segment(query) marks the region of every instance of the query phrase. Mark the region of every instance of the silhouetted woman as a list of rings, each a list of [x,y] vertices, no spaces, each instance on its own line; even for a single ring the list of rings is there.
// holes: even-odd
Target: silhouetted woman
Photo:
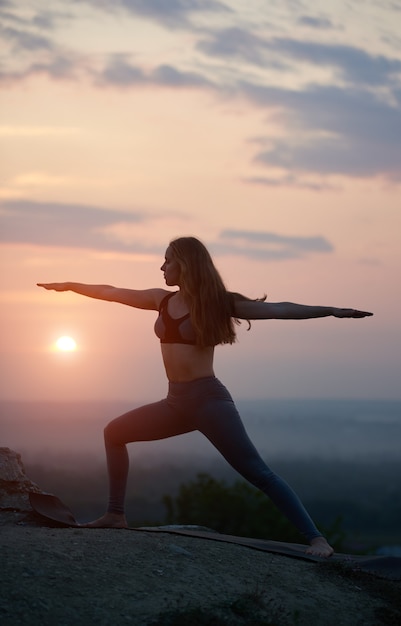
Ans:
[[[353,318],[365,317],[372,313],[349,309],[320,306],[308,306],[285,302],[275,303],[249,299],[241,295],[227,291],[207,249],[200,241],[192,237],[183,237],[170,242],[161,268],[167,287],[178,287],[177,291],[155,288],[143,290],[133,290],[104,285],[89,285],[71,282],[43,284],[38,285],[50,290],[67,291],[102,300],[116,302],[137,308],[158,311],[155,327],[155,332],[161,343],[161,350],[168,381],[168,394],[165,399],[133,410],[115,419],[104,430],[109,479],[109,505],[105,515],[86,526],[93,527],[127,528],[124,505],[129,463],[126,444],[131,442],[157,440],[197,430],[203,433],[220,452],[236,471],[267,495],[278,508],[309,541],[308,553],[329,557],[334,551],[317,528],[294,491],[265,464],[247,435],[238,412],[228,391],[215,376],[213,366],[214,347],[219,344],[233,344],[236,339],[234,323],[240,320],[273,319],[303,319],[329,316]]]

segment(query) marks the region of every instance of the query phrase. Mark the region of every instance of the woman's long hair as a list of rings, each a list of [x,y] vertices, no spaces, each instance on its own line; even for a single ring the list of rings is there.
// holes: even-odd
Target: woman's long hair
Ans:
[[[189,308],[191,320],[200,346],[209,346],[228,343],[232,345],[236,340],[234,323],[239,321],[234,318],[234,299],[248,299],[238,294],[228,292],[219,273],[215,267],[208,251],[202,243],[194,237],[182,237],[172,241],[170,245],[174,256],[180,267],[180,286]]]

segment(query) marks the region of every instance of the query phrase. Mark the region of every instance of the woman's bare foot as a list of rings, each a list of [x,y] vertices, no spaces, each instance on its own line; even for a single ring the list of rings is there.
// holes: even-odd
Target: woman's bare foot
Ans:
[[[316,537],[310,541],[310,546],[306,549],[306,553],[317,556],[329,558],[334,552],[334,549],[328,544],[327,540],[323,537]]]
[[[126,518],[124,514],[115,513],[111,513],[107,512],[101,517],[93,521],[86,524],[82,524],[81,527],[88,528],[120,528],[118,529],[128,528],[128,524]]]

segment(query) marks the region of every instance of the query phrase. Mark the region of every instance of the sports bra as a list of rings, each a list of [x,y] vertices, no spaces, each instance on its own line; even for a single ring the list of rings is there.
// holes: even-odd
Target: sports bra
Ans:
[[[164,297],[161,302],[159,308],[159,315],[154,326],[155,333],[162,343],[172,343],[196,345],[196,336],[191,322],[189,313],[176,319],[171,317],[168,312],[168,301],[176,292],[171,292]]]

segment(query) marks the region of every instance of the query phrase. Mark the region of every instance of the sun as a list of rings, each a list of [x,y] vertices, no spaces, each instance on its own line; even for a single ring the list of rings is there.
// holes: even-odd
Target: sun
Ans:
[[[76,342],[72,337],[68,336],[60,336],[55,343],[57,350],[64,352],[72,352],[76,350],[77,346]]]

